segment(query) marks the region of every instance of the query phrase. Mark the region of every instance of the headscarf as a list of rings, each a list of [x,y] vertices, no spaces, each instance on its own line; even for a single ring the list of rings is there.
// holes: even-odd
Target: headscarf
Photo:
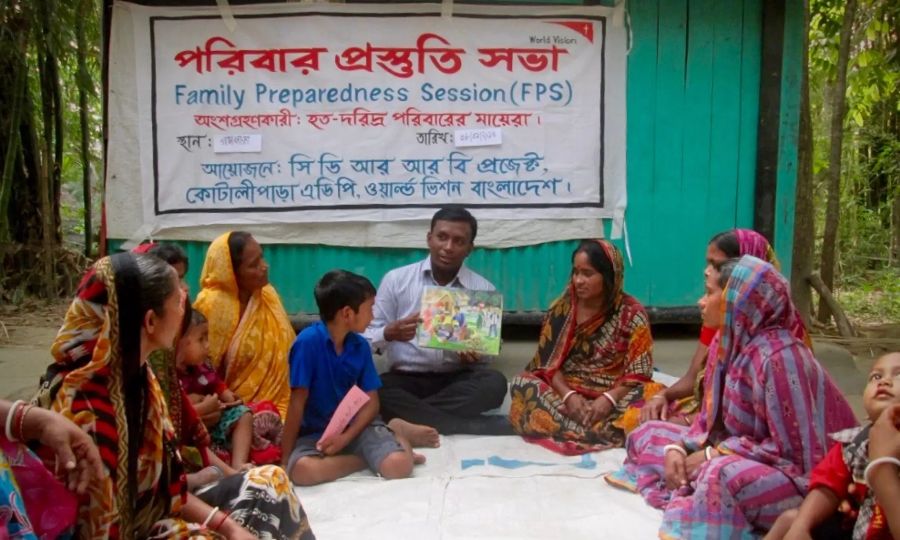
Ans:
[[[580,381],[569,381],[571,387],[586,395],[597,397],[599,388],[608,389],[620,383],[634,384],[648,382],[652,364],[652,342],[646,312],[640,304],[623,290],[624,265],[621,253],[611,242],[596,239],[611,264],[613,272],[612,292],[608,297],[610,301],[608,308],[582,324],[577,324],[577,299],[570,279],[564,292],[549,308],[542,329],[536,354],[527,368],[548,383],[570,357],[574,349],[580,351],[592,347],[595,352],[610,357],[624,354],[623,362],[602,368],[603,373],[584,374]]]
[[[240,311],[239,291],[228,243],[231,232],[217,237],[209,247],[201,276],[201,290],[193,307],[207,316],[209,327],[209,347],[211,364],[220,372],[228,387],[246,403],[269,400],[275,404],[281,416],[285,417],[290,394],[287,356],[295,334],[275,288],[270,284],[253,293],[242,317]]]
[[[733,230],[739,246],[739,256],[750,255],[771,264],[775,270],[780,272],[780,264],[773,248],[763,235],[751,229],[738,229]],[[800,314],[792,304],[793,314],[791,330],[797,338],[804,342],[806,346],[812,349],[812,341]],[[701,333],[701,342],[707,346],[711,345],[713,338],[716,334],[716,329],[703,326]],[[703,373],[701,370],[695,385],[695,392],[702,382]]]
[[[797,312],[790,298],[787,281],[772,265],[755,257],[747,255],[742,257],[732,272],[724,291],[724,321],[717,340],[711,345],[707,365],[703,401],[685,440],[686,446],[694,450],[702,448],[714,433],[723,429],[722,411],[726,380],[729,376],[752,377],[749,373],[736,374],[729,370],[734,366],[757,365],[783,357],[807,370],[811,379],[803,379],[801,383],[815,386],[821,390],[816,403],[805,403],[811,411],[819,413],[816,418],[798,418],[790,424],[803,424],[823,437],[835,427],[839,429],[856,424],[852,412],[831,379],[806,346],[798,346],[800,341],[792,329],[796,327]],[[804,471],[808,471],[815,463],[815,456],[821,448],[805,448]],[[794,440],[781,442],[795,450],[821,441],[814,441],[810,440],[804,443]],[[805,388],[793,393],[798,401],[806,399]],[[801,415],[805,412],[798,410],[791,412],[778,411],[779,416]],[[830,427],[813,425],[816,421],[828,423]],[[767,410],[766,414],[777,414]]]
[[[739,229],[734,229],[734,233],[738,241],[740,256],[750,255],[772,264],[775,269],[780,271],[780,264],[773,248],[766,238],[762,234],[750,229]]]
[[[185,488],[181,466],[174,449],[172,427],[167,414],[165,399],[152,370],[140,365],[140,276],[134,254],[121,253],[99,260],[86,274],[66,315],[65,321],[51,349],[56,362],[55,385],[45,384],[38,401],[50,399],[52,409],[67,417],[87,432],[97,445],[108,475],[89,485],[89,502],[79,509],[79,534],[92,538],[131,538],[145,536],[154,522],[179,511]]]

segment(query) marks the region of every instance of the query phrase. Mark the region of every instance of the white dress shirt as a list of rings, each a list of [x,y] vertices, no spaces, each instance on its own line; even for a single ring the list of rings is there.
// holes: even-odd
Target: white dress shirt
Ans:
[[[425,286],[437,286],[432,274],[430,255],[425,260],[392,270],[385,275],[378,289],[373,310],[374,318],[364,335],[369,341],[373,349],[379,349],[385,352],[391,369],[408,372],[456,372],[462,367],[457,354],[453,352],[419,347],[415,342],[415,337],[409,341],[385,341],[384,336],[384,329],[387,324],[421,312],[421,300]],[[455,277],[444,286],[472,290],[494,291],[496,287],[487,280],[463,265]]]

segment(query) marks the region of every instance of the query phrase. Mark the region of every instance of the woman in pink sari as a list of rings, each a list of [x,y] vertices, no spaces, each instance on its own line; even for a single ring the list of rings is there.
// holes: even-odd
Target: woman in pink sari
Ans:
[[[664,510],[660,538],[752,538],[769,529],[782,511],[797,506],[808,491],[808,474],[828,450],[827,434],[856,425],[856,421],[847,402],[806,345],[794,335],[796,311],[791,303],[786,280],[771,265],[752,256],[744,256],[739,262],[723,265],[721,276],[711,271],[701,303],[706,324],[721,327],[718,338],[711,345],[706,370],[701,408],[690,427],[655,421],[644,424],[629,436],[624,468],[606,478],[611,484],[640,492],[650,505]]]
[[[701,329],[700,338],[687,372],[673,385],[654,395],[652,399],[636,404],[640,409],[640,422],[660,419],[688,426],[699,409],[703,390],[703,377],[710,344],[719,329],[704,324]],[[717,234],[710,239],[706,252],[706,276],[729,259],[735,259],[745,255],[751,255],[772,264],[775,270],[779,270],[779,263],[773,248],[763,235],[750,229],[732,229]],[[797,315],[792,329],[795,335],[811,347],[811,343],[801,318]]]
[[[0,399],[0,420],[6,429],[0,429],[0,539],[37,540],[47,538],[70,538],[74,532],[79,494],[84,494],[90,483],[102,477],[102,462],[97,448],[89,436],[63,416],[19,401],[12,403]],[[52,464],[48,463],[57,474],[51,473],[39,457],[25,444],[39,444]]]

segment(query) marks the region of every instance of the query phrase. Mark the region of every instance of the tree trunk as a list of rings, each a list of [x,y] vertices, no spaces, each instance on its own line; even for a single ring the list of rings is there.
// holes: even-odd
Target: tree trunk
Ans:
[[[86,48],[83,17],[76,17],[76,32],[78,67],[77,81],[79,97],[80,143],[80,149],[82,165],[82,184],[84,208],[84,255],[90,259],[92,251],[92,199],[90,173],[89,120],[88,113],[88,99],[86,86],[90,83],[90,76],[87,69],[86,60]],[[80,12],[85,15],[91,8],[92,1],[88,0],[82,0]]]
[[[821,262],[821,277],[824,284],[829,290],[834,290],[834,277],[837,234],[840,217],[840,202],[841,166],[843,135],[843,126],[846,104],[847,71],[853,27],[858,0],[847,0],[843,17],[837,66],[837,76],[832,97],[828,181],[827,201]],[[826,323],[831,314],[826,302],[819,302],[818,320]]]
[[[20,120],[20,143],[22,147],[20,162],[15,168],[22,172],[20,177],[13,187],[12,204],[14,208],[18,209],[17,218],[12,225],[14,241],[24,244],[36,245],[41,243],[41,223],[40,200],[38,188],[38,180],[41,168],[39,141],[35,124],[35,109],[30,92],[25,92],[23,98],[23,108]]]
[[[792,298],[808,328],[810,323],[812,311],[812,296],[808,278],[813,272],[814,244],[808,240],[815,237],[814,193],[812,168],[813,160],[813,143],[809,86],[809,27],[810,15],[809,0],[804,2],[804,29],[805,41],[803,59],[803,72],[801,90],[801,104],[798,145],[798,175],[796,188],[795,223],[791,276]]]
[[[53,158],[54,154],[53,131],[56,124],[53,113],[54,99],[51,77],[49,68],[47,44],[49,25],[48,0],[40,0],[40,26],[37,38],[37,51],[40,81],[43,136],[40,151],[40,168],[37,179],[42,221],[42,260],[43,264],[42,291],[46,298],[52,298],[56,296],[54,264],[55,241],[53,201],[54,197]]]
[[[837,328],[842,337],[855,337],[855,330],[841,307],[830,291],[824,284],[818,274],[812,274],[809,278],[809,283],[820,295],[822,303],[828,304],[834,316]]]
[[[54,141],[53,161],[50,170],[53,190],[52,207],[53,227],[52,231],[56,245],[62,244],[61,201],[61,192],[64,145],[64,121],[62,101],[62,89],[60,81],[58,59],[54,53],[48,52],[47,60],[48,66],[47,68],[52,96],[52,110],[54,125],[53,133]]]
[[[26,66],[18,61],[11,55],[9,66],[12,73],[12,87],[9,88],[7,117],[8,125],[6,130],[6,146],[3,156],[2,176],[0,176],[0,242],[9,242],[12,238],[11,225],[12,207],[10,203],[13,183],[16,179],[16,165],[21,147],[19,133],[19,127],[24,94],[27,90]]]

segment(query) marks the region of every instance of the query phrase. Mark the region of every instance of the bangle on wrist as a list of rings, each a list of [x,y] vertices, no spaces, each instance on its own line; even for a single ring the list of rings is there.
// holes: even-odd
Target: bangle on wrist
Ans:
[[[15,423],[16,415],[18,411],[25,402],[21,400],[16,400],[9,408],[5,422],[5,437],[11,442],[16,442],[19,440],[13,436],[13,427]]]
[[[663,450],[665,455],[671,451],[675,451],[681,454],[682,456],[687,457],[687,451],[681,445],[675,444],[669,444],[664,446]]]
[[[601,395],[608,400],[614,409],[617,407],[617,402],[609,392],[603,392]]]
[[[663,392],[659,392],[650,398],[651,400],[656,399],[660,399],[664,401],[668,401],[666,397]]]
[[[562,404],[565,404],[570,397],[575,394],[577,394],[577,390],[570,390],[564,394],[562,398]]]
[[[211,526],[211,529],[215,531],[219,531],[225,523],[228,518],[228,513],[224,511],[219,511],[220,517],[218,522]]]
[[[704,451],[705,453],[706,461],[710,461],[712,459],[712,455],[713,447],[711,446],[707,446]]]
[[[18,432],[16,436],[23,442],[28,440],[25,434],[25,424],[26,418],[28,414],[35,406],[29,403],[29,404],[23,406],[20,410],[21,410],[18,424]]]
[[[867,486],[871,487],[870,477],[872,469],[878,465],[887,464],[892,464],[899,468],[900,468],[900,459],[889,456],[875,458],[869,462],[864,471],[864,480]]]
[[[205,519],[202,524],[203,528],[208,526],[215,515],[219,510],[219,506],[217,506],[212,508],[212,509]]]

